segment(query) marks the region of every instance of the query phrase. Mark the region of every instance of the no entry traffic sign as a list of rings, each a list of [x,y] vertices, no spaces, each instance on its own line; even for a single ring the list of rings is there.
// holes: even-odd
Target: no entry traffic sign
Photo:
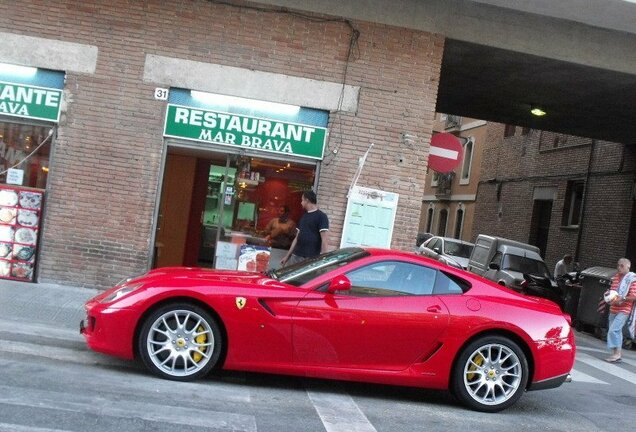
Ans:
[[[446,173],[451,171],[460,164],[462,157],[462,147],[458,138],[450,133],[439,133],[432,136],[428,163],[430,168],[440,173]]]

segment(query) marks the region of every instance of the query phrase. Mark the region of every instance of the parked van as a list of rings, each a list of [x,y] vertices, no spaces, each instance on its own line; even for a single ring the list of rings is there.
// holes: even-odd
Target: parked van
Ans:
[[[524,273],[552,279],[549,270],[540,255],[540,249],[535,246],[503,238],[484,235],[480,234],[477,238],[468,263],[468,270],[500,284],[521,291],[524,280]]]

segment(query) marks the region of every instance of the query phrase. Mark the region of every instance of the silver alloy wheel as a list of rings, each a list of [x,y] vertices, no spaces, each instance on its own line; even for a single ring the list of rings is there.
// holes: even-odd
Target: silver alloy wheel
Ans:
[[[189,310],[173,310],[163,314],[156,319],[148,331],[146,343],[148,356],[156,367],[164,373],[171,376],[180,377],[190,376],[203,368],[210,361],[214,346],[215,340],[210,324],[201,315]]]
[[[495,406],[503,403],[515,395],[522,381],[523,368],[520,360],[513,350],[507,346],[500,344],[487,344],[474,351],[469,357],[464,367],[463,374],[465,388],[473,399],[481,404]]]

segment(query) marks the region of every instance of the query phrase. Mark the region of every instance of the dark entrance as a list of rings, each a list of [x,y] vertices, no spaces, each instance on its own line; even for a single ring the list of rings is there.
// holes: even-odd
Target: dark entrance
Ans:
[[[528,242],[529,244],[534,245],[540,248],[542,258],[545,258],[546,251],[548,240],[550,223],[553,201],[551,200],[534,200],[533,210],[530,228],[530,234]]]

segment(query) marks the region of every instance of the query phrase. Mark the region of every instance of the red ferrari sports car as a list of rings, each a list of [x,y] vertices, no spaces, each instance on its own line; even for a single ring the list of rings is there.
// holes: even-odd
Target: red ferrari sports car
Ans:
[[[80,325],[90,349],[126,359],[139,358],[152,373],[167,379],[183,381],[198,378],[217,368],[326,378],[450,390],[464,404],[479,411],[496,412],[514,404],[526,390],[556,388],[568,379],[575,358],[575,343],[569,320],[554,303],[538,298],[526,297],[477,276],[412,253],[375,249],[343,248],[283,269],[259,273],[188,268],[160,268],[122,283],[86,302],[86,317]]]

